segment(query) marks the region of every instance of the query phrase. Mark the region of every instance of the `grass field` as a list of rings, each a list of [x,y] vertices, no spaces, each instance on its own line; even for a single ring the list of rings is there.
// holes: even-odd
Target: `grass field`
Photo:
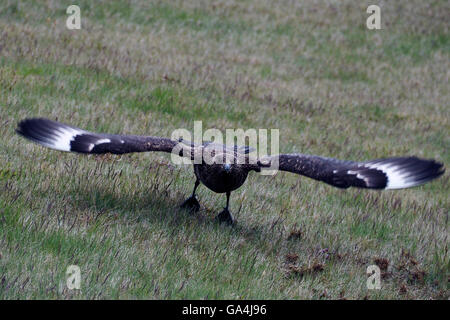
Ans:
[[[380,1],[382,30],[367,30],[367,1],[166,1],[5,1],[0,2],[0,249],[0,299],[103,299],[107,298],[170,299],[449,299],[449,173],[433,182],[414,189],[393,191],[341,190],[294,174],[280,173],[271,178],[253,173],[245,185],[231,196],[231,209],[238,221],[234,228],[214,223],[214,217],[225,203],[225,197],[200,186],[198,196],[203,208],[192,216],[177,207],[192,191],[194,179],[192,167],[172,165],[168,154],[152,153],[96,157],[57,152],[32,144],[15,134],[14,129],[21,118],[41,116],[99,132],[170,136],[175,128],[193,129],[194,120],[202,120],[210,128],[280,128],[280,152],[299,152],[355,160],[414,154],[450,164],[449,22],[450,6],[449,1]],[[67,30],[65,9],[72,3],[81,6],[81,30]],[[367,290],[366,268],[375,263],[382,269],[381,290]],[[81,290],[68,290],[65,271],[70,264],[81,267]]]

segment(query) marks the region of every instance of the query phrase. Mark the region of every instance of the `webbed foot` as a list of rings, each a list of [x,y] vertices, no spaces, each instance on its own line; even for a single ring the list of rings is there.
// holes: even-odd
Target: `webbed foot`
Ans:
[[[227,208],[223,208],[225,209],[219,213],[216,217],[215,219],[219,222],[221,223],[223,222],[228,224],[231,225],[234,223],[234,219],[232,215],[228,209]]]
[[[195,212],[199,211],[200,207],[200,204],[197,199],[196,196],[191,196],[183,202],[180,206],[181,208],[190,210],[191,211]]]

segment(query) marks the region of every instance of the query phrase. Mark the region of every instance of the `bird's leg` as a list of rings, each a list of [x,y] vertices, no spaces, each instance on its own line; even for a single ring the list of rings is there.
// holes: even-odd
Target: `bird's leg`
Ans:
[[[216,216],[216,220],[217,220],[220,222],[224,222],[230,225],[234,223],[234,219],[228,208],[229,208],[229,204],[230,192],[228,192],[226,193],[227,199],[226,206],[223,211],[222,211]]]
[[[185,208],[195,212],[199,211],[200,207],[200,205],[197,199],[195,194],[196,190],[200,183],[198,179],[195,182],[194,189],[191,196],[187,199],[181,204],[181,208]]]

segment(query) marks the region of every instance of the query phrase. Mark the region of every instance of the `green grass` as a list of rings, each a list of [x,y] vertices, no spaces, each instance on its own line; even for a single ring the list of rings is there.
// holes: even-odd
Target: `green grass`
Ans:
[[[105,157],[81,156],[41,148],[17,136],[14,130],[20,118],[42,116],[101,132],[170,136],[177,127],[193,130],[194,121],[203,120],[203,129],[251,128],[280,129],[280,152],[302,152],[345,159],[362,160],[393,155],[415,155],[450,163],[448,71],[450,50],[447,18],[450,10],[446,1],[402,1],[382,6],[382,31],[368,31],[365,26],[367,4],[344,1],[333,4],[306,2],[296,6],[289,1],[228,1],[201,5],[194,1],[149,2],[145,1],[80,1],[83,29],[71,32],[65,28],[65,9],[71,2],[26,1],[0,3],[0,238],[0,299],[100,299],[104,298],[173,299],[363,299],[448,299],[449,262],[448,243],[449,175],[416,189],[392,191],[341,190],[287,173],[270,177],[252,174],[244,186],[232,194],[231,209],[238,221],[234,228],[216,224],[213,218],[226,202],[223,196],[199,187],[200,212],[191,216],[178,207],[194,187],[192,167],[172,165],[168,154],[137,154]],[[366,290],[366,267],[384,258],[389,263],[382,275],[381,290]],[[73,263],[81,267],[81,291],[66,289],[66,268]]]

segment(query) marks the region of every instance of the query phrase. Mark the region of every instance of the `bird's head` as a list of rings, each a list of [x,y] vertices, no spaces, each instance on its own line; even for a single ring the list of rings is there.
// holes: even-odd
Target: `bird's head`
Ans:
[[[224,170],[228,173],[231,172],[232,168],[231,169],[231,164],[227,163],[223,164],[223,166]]]

